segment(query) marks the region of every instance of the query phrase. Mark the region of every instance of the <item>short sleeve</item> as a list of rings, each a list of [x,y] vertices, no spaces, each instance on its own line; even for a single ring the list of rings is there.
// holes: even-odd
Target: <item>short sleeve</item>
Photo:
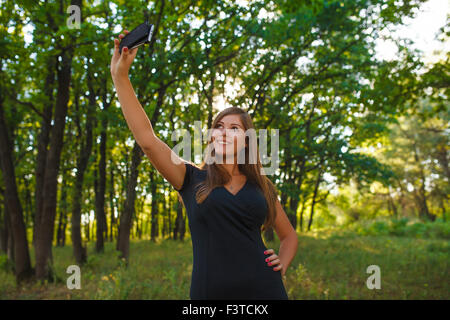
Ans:
[[[183,162],[185,163],[186,171],[184,178],[183,183],[180,189],[173,188],[177,191],[181,193],[184,192],[188,185],[193,181],[194,167],[189,163],[187,162]]]

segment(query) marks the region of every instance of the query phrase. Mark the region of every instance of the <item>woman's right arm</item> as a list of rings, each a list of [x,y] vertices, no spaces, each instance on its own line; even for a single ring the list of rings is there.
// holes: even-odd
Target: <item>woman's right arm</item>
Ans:
[[[137,98],[128,75],[129,69],[136,55],[138,48],[130,50],[124,46],[121,55],[119,52],[119,40],[114,38],[114,43],[115,47],[111,62],[111,74],[121,108],[128,126],[132,132],[135,139],[152,164],[163,177],[176,189],[180,189],[183,183],[186,170],[184,161],[173,152],[168,145],[159,139],[155,134],[150,121],[143,108]],[[118,38],[123,38],[125,34],[121,34]],[[124,33],[129,33],[125,29]],[[171,159],[176,159],[176,163]]]

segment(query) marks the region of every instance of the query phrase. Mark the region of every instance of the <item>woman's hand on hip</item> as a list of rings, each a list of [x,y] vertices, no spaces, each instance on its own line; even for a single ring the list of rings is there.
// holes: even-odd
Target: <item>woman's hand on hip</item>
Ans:
[[[280,271],[281,269],[281,275],[284,276],[285,272],[284,267],[279,257],[274,251],[273,249],[267,249],[265,252],[264,250],[264,254],[268,255],[271,254],[264,260],[266,261],[268,266],[273,267],[273,270],[276,271]]]

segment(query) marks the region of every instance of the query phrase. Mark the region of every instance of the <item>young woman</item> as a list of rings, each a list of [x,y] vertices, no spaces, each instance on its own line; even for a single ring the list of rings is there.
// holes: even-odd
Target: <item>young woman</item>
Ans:
[[[260,173],[261,165],[258,152],[256,152],[257,163],[248,162],[250,149],[249,140],[245,133],[249,129],[254,129],[250,116],[240,108],[234,107],[223,110],[214,119],[208,141],[211,152],[207,152],[207,157],[199,167],[180,158],[162,141],[155,134],[151,124],[135,94],[128,76],[129,69],[136,55],[138,48],[129,50],[125,46],[119,55],[119,39],[114,39],[115,47],[111,62],[111,74],[125,119],[136,140],[152,164],[161,174],[180,193],[187,212],[193,247],[193,266],[190,293],[190,299],[288,299],[282,278],[296,253],[298,244],[298,238],[277,197],[276,189],[268,178]],[[262,240],[261,231],[270,226],[273,227],[280,240],[279,256],[273,249],[267,249]],[[245,157],[245,163],[236,160],[243,152]],[[120,34],[118,38],[123,39],[124,34]]]

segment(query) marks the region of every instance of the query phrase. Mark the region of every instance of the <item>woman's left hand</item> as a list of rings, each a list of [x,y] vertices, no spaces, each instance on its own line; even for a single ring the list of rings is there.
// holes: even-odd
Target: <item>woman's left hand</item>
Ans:
[[[280,271],[281,269],[281,274],[284,278],[285,272],[284,267],[279,258],[279,256],[275,253],[273,249],[269,249],[263,252],[267,255],[272,254],[264,260],[269,264],[267,265],[272,267],[274,266],[273,270],[276,271]]]

